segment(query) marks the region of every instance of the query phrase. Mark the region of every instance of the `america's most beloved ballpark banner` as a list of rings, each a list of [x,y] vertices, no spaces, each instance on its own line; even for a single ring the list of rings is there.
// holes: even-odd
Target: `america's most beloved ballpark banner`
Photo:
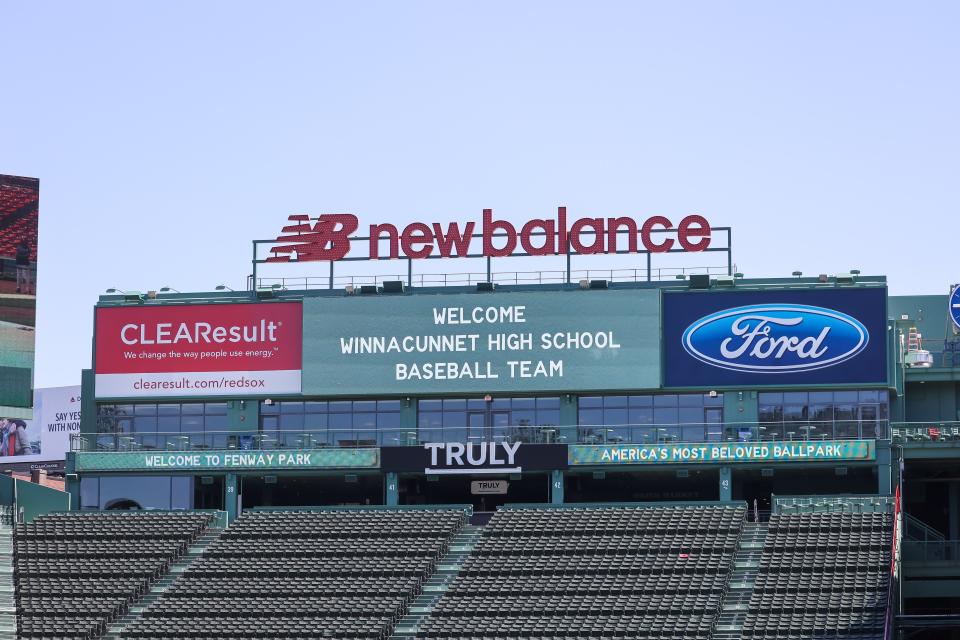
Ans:
[[[834,441],[759,442],[755,443],[741,442],[676,444],[665,445],[569,445],[568,450],[569,466],[606,465],[699,464],[803,462],[832,461],[871,461],[875,459],[875,442],[871,440],[840,440]]]
[[[78,472],[111,471],[190,471],[223,470],[229,471],[268,470],[272,471],[365,468],[377,468],[379,464],[379,450],[375,448],[358,448],[354,449],[336,449],[271,451],[212,451],[196,452],[192,451],[172,452],[76,452],[75,468]]]
[[[304,301],[304,395],[444,393],[517,393],[539,391],[576,391],[655,388],[659,387],[659,292],[644,290],[575,290],[571,291],[422,294],[309,298]]]
[[[103,398],[231,395],[299,393],[302,364],[302,305],[298,302],[100,307],[96,309],[96,346],[95,353],[96,397]]]

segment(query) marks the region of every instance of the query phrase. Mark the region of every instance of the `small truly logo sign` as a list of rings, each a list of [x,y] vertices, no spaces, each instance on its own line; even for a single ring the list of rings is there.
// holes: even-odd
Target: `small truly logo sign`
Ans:
[[[693,357],[712,366],[730,370],[760,373],[789,373],[815,370],[835,365],[853,358],[863,351],[869,342],[869,333],[863,324],[849,315],[826,308],[796,304],[763,304],[739,307],[720,311],[701,318],[689,326],[682,335],[682,347]]]

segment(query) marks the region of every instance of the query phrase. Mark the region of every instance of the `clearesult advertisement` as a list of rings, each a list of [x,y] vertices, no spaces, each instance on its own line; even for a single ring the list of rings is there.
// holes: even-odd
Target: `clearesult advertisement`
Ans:
[[[302,305],[298,302],[248,303],[97,307],[96,314],[95,384],[97,398],[175,397],[228,395],[232,396],[299,393],[301,389],[302,333]]]
[[[61,466],[70,445],[70,436],[80,431],[81,404],[80,385],[37,389],[34,393],[34,418],[24,419],[11,416],[0,417],[0,466],[6,468]],[[59,463],[52,466],[40,463]]]

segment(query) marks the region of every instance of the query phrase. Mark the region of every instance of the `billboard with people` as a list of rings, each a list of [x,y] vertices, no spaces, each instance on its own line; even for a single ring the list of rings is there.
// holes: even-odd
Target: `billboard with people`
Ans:
[[[31,417],[34,356],[34,335],[36,308],[39,182],[36,178],[0,175],[0,416],[10,416],[22,421]]]
[[[0,416],[0,468],[43,468],[61,466],[70,447],[70,435],[79,433],[81,412],[81,386],[60,387],[37,389],[34,394],[34,418],[26,419],[9,416]]]

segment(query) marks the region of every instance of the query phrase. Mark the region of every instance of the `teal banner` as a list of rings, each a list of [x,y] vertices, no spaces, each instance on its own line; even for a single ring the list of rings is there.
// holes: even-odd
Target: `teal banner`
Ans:
[[[875,459],[875,442],[871,440],[844,440],[840,441],[807,441],[750,443],[744,442],[675,444],[665,445],[573,445],[568,447],[569,466],[602,465],[698,464],[807,462],[824,461],[870,461]]]
[[[434,295],[358,295],[339,298],[311,298],[304,301],[304,341],[302,391],[304,395],[393,395],[434,393],[559,392],[657,388],[660,384],[660,323],[659,292],[650,290],[576,290],[561,291],[474,293],[438,293]]]
[[[227,451],[137,452],[76,452],[75,467],[77,472],[150,471],[209,471],[214,470],[233,471],[262,470],[266,471],[371,468],[379,468],[379,448],[360,448],[356,449],[335,449],[272,451],[268,450],[246,451],[231,450]]]

